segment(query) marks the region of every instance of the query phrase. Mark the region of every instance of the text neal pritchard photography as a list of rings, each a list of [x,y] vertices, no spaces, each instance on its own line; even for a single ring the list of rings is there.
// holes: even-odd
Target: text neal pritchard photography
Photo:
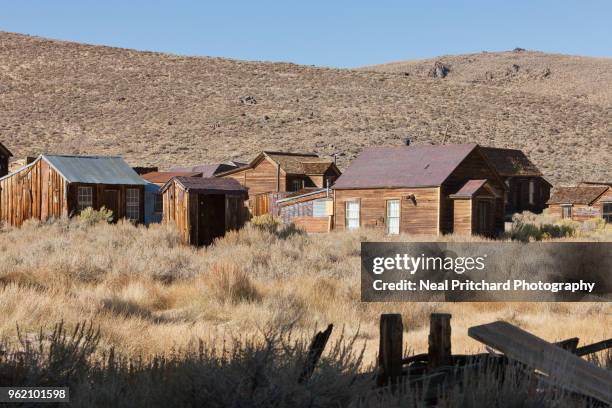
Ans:
[[[362,243],[362,301],[611,301],[610,279],[612,274],[612,245],[608,243],[529,243],[456,243],[423,242],[419,243]]]

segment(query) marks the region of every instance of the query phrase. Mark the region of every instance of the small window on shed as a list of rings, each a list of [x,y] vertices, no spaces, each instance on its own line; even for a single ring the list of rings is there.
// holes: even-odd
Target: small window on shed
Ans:
[[[329,215],[328,212],[328,203],[332,200],[326,199],[321,199],[313,201],[313,217],[325,217]]]
[[[86,186],[78,186],[78,196],[77,205],[79,212],[89,207],[93,207],[93,188]],[[56,198],[54,194],[54,202]]]
[[[127,218],[134,221],[138,221],[140,217],[140,189],[126,189],[126,212]]]
[[[562,208],[562,218],[567,218],[571,219],[572,217],[572,206],[570,205],[563,205]]]
[[[163,212],[163,198],[162,194],[154,194],[154,212],[158,214],[164,213]]]
[[[535,193],[535,184],[534,180],[530,180],[529,183],[529,203],[530,205],[534,205],[535,201],[534,199]]]
[[[608,223],[612,223],[612,202],[607,202],[602,204],[602,216],[604,220]]]

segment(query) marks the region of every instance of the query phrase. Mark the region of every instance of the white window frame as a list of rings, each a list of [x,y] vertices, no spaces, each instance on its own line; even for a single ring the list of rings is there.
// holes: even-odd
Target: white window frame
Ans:
[[[401,199],[390,199],[386,201],[386,224],[387,234],[396,235],[400,233],[401,211]],[[397,215],[390,215],[391,209],[390,204],[395,203],[397,204]],[[390,222],[393,220],[397,220],[397,223]]]
[[[529,183],[529,203],[530,205],[534,205],[535,203],[535,182],[534,180],[530,180]]]
[[[133,188],[127,188],[126,191],[126,217],[130,220],[135,221],[139,221],[140,217],[140,190]]]
[[[345,225],[347,230],[352,230],[359,229],[360,225],[360,211],[361,209],[359,200],[349,200],[345,202]],[[357,205],[356,212],[355,213],[355,209],[350,210],[352,209],[348,208],[352,205]]]
[[[89,186],[79,186],[77,196],[77,207],[79,211],[82,211],[89,207],[93,207],[93,187]],[[54,196],[55,201],[56,196]]]
[[[572,207],[574,207],[570,204],[564,204],[566,205],[561,205],[561,215],[563,219],[572,219]],[[566,216],[566,212],[567,210],[568,214]]]
[[[612,223],[612,202],[603,202],[602,205],[602,217],[606,223]],[[606,206],[610,206],[610,210],[606,212],[605,208]]]

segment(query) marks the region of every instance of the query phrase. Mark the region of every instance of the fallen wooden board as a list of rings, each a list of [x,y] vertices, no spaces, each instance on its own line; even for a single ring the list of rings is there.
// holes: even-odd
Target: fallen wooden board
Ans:
[[[612,405],[612,372],[592,364],[569,352],[530,333],[503,321],[468,328],[468,335],[473,338],[504,353],[508,358],[516,360],[545,374],[558,385],[568,389],[597,399]]]
[[[578,356],[582,356],[595,353],[601,351],[612,348],[612,339],[608,339],[603,341],[578,348],[577,348],[575,352]]]

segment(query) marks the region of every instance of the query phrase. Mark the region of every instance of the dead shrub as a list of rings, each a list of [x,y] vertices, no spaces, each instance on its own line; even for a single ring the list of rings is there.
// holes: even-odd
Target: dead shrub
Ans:
[[[216,263],[211,266],[206,283],[206,285],[212,295],[218,300],[222,302],[227,302],[235,304],[243,302],[257,302],[261,300],[261,295],[246,272],[236,264],[226,263]]]

